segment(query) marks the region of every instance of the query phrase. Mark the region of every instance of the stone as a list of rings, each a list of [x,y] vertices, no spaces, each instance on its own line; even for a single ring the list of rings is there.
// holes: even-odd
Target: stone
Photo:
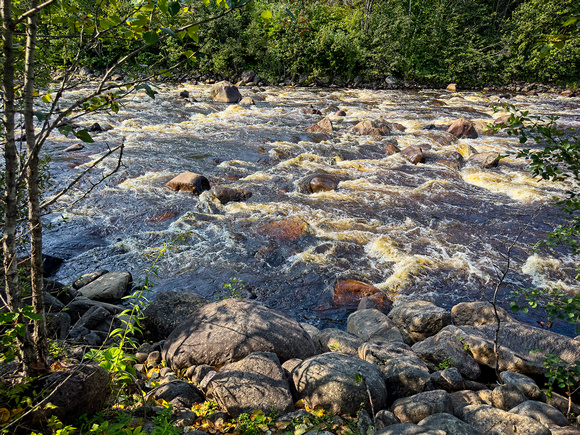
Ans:
[[[571,90],[565,90],[560,93],[560,96],[567,97],[574,97],[575,95],[575,93]]]
[[[72,145],[71,145],[64,150],[66,152],[70,152],[79,151],[85,148],[84,147],[82,144],[74,144]]]
[[[570,426],[568,427],[554,427],[550,429],[552,435],[576,435],[580,434],[580,428],[576,427],[572,427]]]
[[[302,109],[302,111],[301,112],[305,114],[318,115],[322,115],[322,112],[319,110],[315,108],[314,108],[312,104],[309,104],[306,108]]]
[[[336,112],[335,113],[334,115],[338,117],[343,117],[347,115],[345,111],[344,110],[340,110]]]
[[[333,301],[338,305],[354,305],[358,303],[362,297],[368,297],[376,303],[380,309],[388,310],[392,306],[392,302],[388,299],[387,295],[377,288],[373,286],[360,281],[349,279],[339,279],[336,284],[333,290]]]
[[[522,374],[514,372],[509,371],[501,372],[499,376],[501,381],[506,385],[512,385],[519,389],[529,400],[533,400],[546,401],[546,397],[534,380]]]
[[[318,353],[333,352],[343,353],[348,355],[357,356],[358,354],[358,348],[363,344],[363,340],[355,335],[336,328],[326,328],[319,331],[313,338],[313,339],[317,346]]]
[[[251,70],[247,70],[243,72],[242,71],[241,80],[242,82],[246,83],[250,83],[256,80],[256,75],[255,71]]]
[[[400,148],[397,145],[397,144],[390,142],[388,142],[385,146],[383,150],[383,154],[390,155],[388,156],[393,155],[401,152]]]
[[[446,131],[452,134],[458,138],[469,138],[474,139],[478,137],[478,135],[474,127],[470,122],[463,118],[461,118],[451,124],[451,126]]]
[[[450,392],[457,391],[465,389],[465,384],[460,372],[456,368],[452,367],[432,373],[430,378],[435,388],[444,390]]]
[[[457,92],[457,85],[453,83],[451,84],[449,84],[446,88],[447,91],[453,92]]]
[[[528,400],[514,407],[509,411],[510,413],[524,416],[532,418],[545,426],[549,428],[557,426],[569,426],[569,423],[564,414],[557,409],[543,402]]]
[[[182,381],[175,380],[162,385],[150,391],[145,397],[148,402],[150,399],[157,400],[162,399],[176,407],[191,408],[195,403],[199,403],[204,401],[203,393],[190,383]]]
[[[392,131],[393,129],[399,131],[403,132],[406,131],[406,127],[403,125],[399,123],[390,123],[389,126],[391,127]]]
[[[300,239],[301,238],[312,231],[307,222],[300,218],[297,217],[289,219],[274,221],[260,225],[256,229],[258,234],[262,234],[275,241],[280,242],[288,242]]]
[[[435,335],[413,345],[412,349],[427,365],[431,371],[437,371],[442,364],[446,364],[457,369],[465,377],[473,380],[478,378],[481,373],[481,370],[478,364],[470,354],[465,350],[460,336],[455,335],[446,330],[442,330]]]
[[[446,310],[426,301],[411,301],[409,302],[404,302],[394,307],[391,311],[388,316],[399,327],[404,339],[407,344],[412,344],[434,335],[444,327],[451,323],[451,314]]]
[[[210,184],[206,177],[202,175],[191,172],[184,172],[174,178],[165,184],[166,186],[174,190],[179,191],[184,191],[191,192],[197,195],[199,195],[204,191],[210,190],[211,188]]]
[[[213,85],[210,91],[210,96],[214,102],[227,103],[238,103],[242,98],[240,93],[236,86],[231,83],[227,81],[222,81]]]
[[[189,98],[190,95],[188,91],[187,90],[184,90],[180,91],[179,95],[180,97],[186,99],[184,98]]]
[[[361,135],[384,136],[391,132],[391,128],[387,123],[379,121],[370,121],[366,120],[359,123],[353,127],[353,132]]]
[[[315,354],[315,345],[311,338],[297,322],[281,312],[267,307],[259,302],[243,299],[231,298],[205,305],[194,312],[183,322],[176,327],[167,339],[163,348],[163,357],[174,370],[202,364],[217,366],[242,359],[254,352],[274,352],[282,362],[292,358],[299,358],[303,359]]]
[[[478,166],[484,169],[489,169],[498,166],[500,159],[500,153],[494,152],[485,152],[483,153],[478,153],[474,154],[468,159],[467,163],[471,165]]]
[[[102,323],[106,320],[108,320],[109,325],[112,320],[112,316],[110,312],[104,308],[99,306],[93,306],[88,309],[76,323],[74,326],[76,328],[80,328],[84,327],[90,330],[95,329]]]
[[[368,412],[372,412],[372,409],[385,409],[387,398],[387,390],[379,369],[374,365],[353,356],[332,352],[307,358],[292,371],[294,385],[299,399],[304,399],[304,403],[311,408],[320,405],[330,412],[337,414],[344,413],[354,415],[359,411],[361,406]]]
[[[70,302],[67,306],[67,312],[70,316],[73,323],[79,320],[85,312],[89,309],[94,306],[98,306],[102,307],[106,309],[112,314],[118,314],[122,312],[124,308],[116,305],[89,299],[84,296],[79,294],[74,300]]]
[[[555,392],[552,392],[551,397],[547,398],[547,403],[552,406],[561,411],[562,413],[567,414],[568,412],[568,408],[570,404],[568,398],[559,394]],[[580,406],[579,406],[573,402],[571,404],[570,412],[577,416],[580,415]]]
[[[406,423],[416,423],[433,414],[442,413],[453,414],[453,409],[451,399],[448,393],[442,390],[434,390],[420,393],[411,396],[398,399],[393,404],[390,409],[401,422]]]
[[[463,302],[454,306],[451,311],[451,316],[453,324],[458,325],[465,325],[478,326],[497,323],[493,306],[491,303],[483,301],[478,301],[476,302]],[[498,314],[501,322],[513,322],[514,320],[507,312],[506,310],[500,307],[497,307]]]
[[[231,363],[221,368],[208,384],[206,393],[208,398],[215,401],[233,417],[237,417],[243,413],[250,413],[254,410],[259,409],[271,412],[286,413],[294,410],[293,402],[289,385],[277,356],[272,353],[256,352],[237,362]]]
[[[313,193],[329,191],[335,190],[337,188],[339,181],[338,179],[329,175],[321,174],[323,175],[318,175],[311,178],[308,185],[308,190]]]
[[[513,408],[521,403],[525,402],[527,399],[523,393],[519,389],[513,385],[499,385],[493,390],[492,395],[492,403],[494,407],[507,411],[511,410]]]
[[[426,159],[425,155],[421,147],[417,146],[409,146],[402,150],[401,153],[407,160],[413,164],[424,163]]]
[[[468,424],[459,419],[453,415],[445,413],[440,413],[436,414],[433,414],[425,418],[418,423],[419,426],[427,429],[444,431],[448,435],[481,435],[481,433]]]
[[[486,404],[475,391],[467,390],[462,390],[449,393],[452,401],[452,405],[454,410],[454,414],[456,414],[456,410],[461,407],[469,405],[473,405]],[[488,404],[492,403],[487,403]]]
[[[379,308],[377,304],[373,300],[368,297],[364,296],[366,297],[361,298],[357,307],[357,311],[360,311],[366,309],[374,309],[378,310]]]
[[[238,189],[230,188],[222,186],[214,186],[211,190],[216,198],[223,204],[227,204],[229,202],[242,202],[247,200],[252,197],[252,192],[244,189]]]
[[[304,330],[308,333],[310,337],[314,337],[319,331],[319,329],[314,326],[309,324],[305,322],[300,322],[300,324]]]
[[[83,287],[79,291],[80,294],[90,299],[105,302],[113,302],[120,299],[128,293],[132,282],[132,277],[130,273],[126,271],[117,271],[115,272],[110,272],[102,276]]]
[[[535,435],[550,435],[550,431],[548,428],[531,418],[510,413],[493,407],[488,405],[468,405],[457,410],[456,413],[458,418],[467,423],[482,433],[492,435],[514,435],[518,434]]]
[[[399,419],[390,411],[385,409],[377,412],[375,416],[376,430],[380,430],[388,426],[401,423]]]
[[[60,312],[55,314],[51,313],[46,315],[46,326],[47,336],[52,339],[57,339],[62,340],[66,339],[70,329],[71,325],[71,319],[70,315],[66,312]]]
[[[390,396],[395,399],[412,395],[424,391],[430,382],[430,374],[428,368],[420,358],[404,343],[394,341],[392,342],[368,342],[363,344],[359,349],[359,358],[373,364],[379,368],[382,374]]]
[[[311,126],[306,129],[307,132],[314,133],[324,133],[329,134],[333,132],[334,131],[332,123],[328,117],[326,117],[319,121],[318,123]]]
[[[401,335],[395,324],[382,312],[377,309],[365,309],[363,310],[358,310],[350,314],[347,320],[347,331],[356,335],[365,341],[369,341],[375,339],[382,341],[402,341]]]
[[[251,97],[243,97],[239,102],[240,105],[255,105],[255,102],[253,98]]]
[[[109,271],[105,269],[100,269],[94,272],[85,274],[80,277],[76,280],[75,280],[73,284],[73,288],[77,290],[95,280],[108,273],[109,273]]]
[[[193,372],[190,377],[192,384],[199,387],[202,381],[210,372],[214,371],[214,368],[208,365],[204,364],[196,366],[195,365]]]
[[[414,424],[408,423],[401,423],[386,427],[377,432],[376,431],[376,435],[445,435],[447,432],[439,430],[434,430],[426,429]]]

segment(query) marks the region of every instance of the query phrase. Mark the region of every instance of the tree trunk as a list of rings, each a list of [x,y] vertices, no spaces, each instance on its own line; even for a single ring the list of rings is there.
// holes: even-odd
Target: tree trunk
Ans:
[[[5,196],[3,248],[3,258],[5,287],[8,307],[11,312],[21,312],[21,298],[17,268],[16,253],[17,255],[16,234],[18,215],[18,193],[19,187],[17,183],[19,164],[19,159],[14,138],[15,113],[14,74],[14,50],[13,45],[14,23],[11,10],[12,2],[8,0],[0,0],[2,19],[2,35],[4,55],[4,73],[3,77],[4,93],[4,112],[3,121],[6,140],[4,148],[5,160]],[[17,342],[21,359],[24,365],[25,375],[30,375],[30,368],[35,359],[31,336],[27,331],[24,337],[17,336]],[[20,315],[18,321],[26,324],[26,318]]]
[[[32,299],[34,313],[40,315],[41,319],[33,322],[34,327],[33,334],[36,367],[39,371],[45,366],[48,355],[46,335],[44,304],[42,246],[42,229],[40,207],[40,195],[38,183],[39,150],[36,146],[34,126],[34,68],[38,13],[33,13],[27,20],[27,34],[25,60],[24,105],[24,117],[28,159],[29,163],[26,172],[26,177],[28,196],[28,213],[30,232],[31,286]],[[31,9],[38,7],[38,0],[32,0]]]

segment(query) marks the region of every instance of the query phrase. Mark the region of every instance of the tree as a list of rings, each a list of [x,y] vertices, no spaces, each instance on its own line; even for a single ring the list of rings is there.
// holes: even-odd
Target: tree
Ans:
[[[123,97],[138,90],[143,90],[152,98],[155,94],[144,78],[134,75],[124,83],[111,83],[109,79],[117,69],[165,39],[174,37],[182,45],[194,46],[199,42],[197,33],[199,25],[218,19],[247,4],[250,0],[215,0],[219,12],[211,14],[202,7],[211,5],[211,0],[180,0],[176,1],[160,0],[98,0],[83,7],[78,0],[47,0],[42,3],[37,0],[0,0],[3,51],[1,96],[3,105],[2,134],[4,141],[5,172],[3,205],[4,213],[2,246],[6,300],[5,304],[10,312],[17,315],[16,321],[26,325],[31,321],[32,331],[27,328],[17,337],[19,353],[27,376],[41,373],[46,369],[47,347],[44,309],[41,210],[56,201],[63,192],[42,204],[39,183],[40,153],[43,145],[56,130],[66,135],[71,134],[86,142],[93,141],[88,131],[75,126],[74,120],[97,110],[118,111]],[[119,39],[126,41],[131,49],[128,53],[115,58],[95,88],[79,99],[67,105],[62,100],[67,91],[80,83],[78,74],[83,58],[102,43]],[[33,314],[23,309],[21,287],[17,267],[18,241],[23,232],[19,230],[19,199],[25,191],[29,239],[31,272],[30,280]],[[195,50],[185,48],[181,61],[177,64],[164,68],[157,62],[149,68],[155,74],[168,75],[181,64],[195,60]],[[57,61],[52,50],[63,45],[63,41],[72,42],[75,52],[71,58]],[[55,73],[61,77],[51,90],[39,91],[45,85],[39,77],[48,77]],[[18,122],[23,122],[26,151],[19,150],[16,133]],[[123,149],[122,143],[106,155],[119,151],[119,159]],[[77,177],[64,191],[77,182]]]

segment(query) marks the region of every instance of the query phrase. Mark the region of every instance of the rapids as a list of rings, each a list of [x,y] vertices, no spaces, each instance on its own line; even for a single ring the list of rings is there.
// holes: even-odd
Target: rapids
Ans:
[[[55,192],[124,137],[125,149],[121,168],[80,202],[69,205],[98,178],[116,165],[116,156],[108,158],[46,215],[44,252],[66,259],[55,278],[67,284],[84,273],[99,269],[130,270],[138,283],[160,248],[167,247],[155,277],[153,291],[187,289],[213,300],[230,278],[241,279],[250,296],[317,326],[339,326],[354,307],[336,306],[331,293],[337,279],[356,279],[378,287],[392,298],[421,298],[448,308],[461,301],[489,298],[506,264],[507,249],[511,244],[511,267],[499,294],[505,305],[513,288],[551,285],[575,292],[575,261],[566,249],[534,251],[533,246],[566,217],[550,202],[571,187],[564,183],[539,182],[526,171],[526,163],[513,156],[521,146],[516,139],[500,134],[439,144],[436,136],[459,117],[493,122],[490,101],[500,101],[499,96],[469,92],[291,88],[239,88],[244,96],[262,95],[266,100],[249,107],[214,103],[209,98],[210,85],[158,84],[154,101],[141,92],[126,99],[119,114],[92,114],[83,125],[110,124],[112,130],[93,135],[95,142],[74,153],[63,150],[79,140],[56,133],[43,150],[52,156],[51,169]],[[169,190],[164,183],[185,170],[205,175],[212,185],[247,189],[254,194],[247,202],[225,204],[220,212],[210,214],[197,207],[198,196]],[[552,95],[516,96],[502,100],[539,115],[557,115],[561,126],[580,128],[580,99]],[[261,230],[267,222],[298,218],[309,224],[303,236],[283,240],[270,237]],[[412,165],[400,155],[386,156],[381,153],[387,140],[396,139],[400,148],[427,143],[432,146],[425,164]],[[305,195],[296,187],[302,178],[318,171],[341,177],[337,190]],[[407,130],[383,137],[359,136],[351,132],[352,125],[367,119],[401,123]],[[479,152],[497,151],[506,156],[497,168],[489,169],[457,164],[457,152],[467,159],[470,146]],[[329,137],[304,131],[323,117],[302,112],[310,104],[328,114],[336,131]],[[180,99],[179,92],[185,88],[197,102]],[[81,96],[87,89],[76,89],[66,99]],[[334,116],[337,107],[347,112],[345,117]]]

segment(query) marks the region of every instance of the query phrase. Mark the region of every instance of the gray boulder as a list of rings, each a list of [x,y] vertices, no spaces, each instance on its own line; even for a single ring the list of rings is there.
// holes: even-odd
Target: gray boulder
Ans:
[[[468,163],[475,166],[478,166],[485,169],[493,168],[498,166],[500,159],[500,154],[496,152],[485,152],[483,153],[478,153],[473,155],[468,159]]]
[[[227,81],[223,81],[213,85],[210,91],[210,96],[215,102],[228,103],[238,103],[242,98],[240,93],[236,86],[231,83]]]
[[[445,431],[428,429],[414,424],[408,423],[402,423],[385,427],[385,428],[378,431],[375,435],[444,435],[447,433]]]
[[[580,428],[574,427],[560,427],[556,428],[551,428],[551,434],[554,435],[576,435],[580,434]]]
[[[511,413],[532,418],[545,426],[549,428],[560,426],[569,426],[569,422],[562,412],[551,406],[545,403],[537,401],[530,400],[521,403],[509,411]]]
[[[118,271],[114,272],[110,272],[100,277],[86,285],[80,288],[79,293],[88,298],[93,300],[107,302],[113,302],[121,298],[127,294],[130,289],[132,278],[131,274],[126,271]]]
[[[444,370],[438,371],[431,374],[431,381],[435,388],[444,390],[449,392],[454,391],[465,390],[465,383],[461,374],[456,368],[449,368]]]
[[[215,401],[233,417],[237,417],[242,413],[249,413],[257,409],[282,413],[294,411],[293,401],[288,382],[277,356],[272,353],[256,352],[239,361],[227,365],[221,368],[208,384],[206,393],[208,398]]]
[[[92,307],[96,306],[103,307],[112,314],[117,314],[121,313],[124,309],[123,307],[116,305],[89,299],[86,297],[81,295],[77,295],[75,299],[66,306],[67,312],[70,316],[73,323],[77,322],[82,316],[82,315]]]
[[[454,414],[456,414],[457,409],[469,405],[490,404],[492,403],[486,403],[475,391],[467,390],[463,390],[450,393],[450,397],[452,401],[452,405],[454,410]]]
[[[195,365],[205,364],[216,366],[242,359],[254,352],[274,352],[282,362],[292,358],[299,358],[303,359],[315,354],[315,346],[311,338],[297,322],[279,311],[271,309],[256,301],[233,298],[205,305],[196,311],[186,320],[175,328],[164,343],[163,357],[174,370]]]
[[[292,375],[298,398],[302,399],[311,409],[320,404],[326,409],[336,414],[345,413],[353,415],[359,411],[362,403],[366,412],[372,412],[372,409],[385,409],[387,398],[387,390],[379,369],[374,365],[353,356],[333,352],[315,356],[305,360],[293,370]]]
[[[447,392],[442,390],[434,390],[420,393],[399,399],[394,402],[390,409],[401,422],[406,423],[416,423],[433,414],[442,413],[452,414],[453,410],[451,398]]]
[[[399,342],[369,342],[363,344],[359,349],[359,358],[360,358],[373,364],[379,368],[384,378],[389,394],[392,398],[400,398],[415,394],[424,391],[430,381],[430,374],[428,369],[424,362],[413,352],[409,346]]]
[[[176,407],[191,408],[196,403],[204,401],[203,393],[190,383],[176,380],[162,385],[150,391],[146,396],[146,400],[155,399],[155,400],[162,399]]]
[[[347,331],[359,337],[365,341],[373,340],[384,341],[402,341],[402,337],[400,332],[394,322],[389,319],[388,316],[377,309],[359,309],[348,316],[347,324]]]
[[[358,348],[363,344],[363,340],[355,335],[335,328],[326,328],[319,331],[313,338],[314,341],[317,346],[319,353],[332,352],[338,352],[354,356],[358,356]]]
[[[502,382],[506,385],[512,385],[518,388],[529,400],[542,401],[546,402],[546,397],[534,380],[529,377],[519,373],[509,371],[505,371],[500,373],[500,378]]]
[[[453,323],[458,326],[463,325],[478,326],[497,323],[492,303],[481,301],[476,302],[463,302],[454,306],[451,311],[451,315]],[[515,320],[508,314],[506,310],[500,307],[497,307],[499,317],[501,322],[514,322]]]
[[[256,77],[256,75],[255,71],[251,70],[246,70],[248,71],[244,71],[241,76],[241,81],[245,83],[250,83],[254,81]]]
[[[97,271],[85,274],[80,277],[76,280],[75,280],[73,284],[73,288],[77,290],[95,280],[108,273],[109,273],[109,271],[105,269],[99,269]]]
[[[500,385],[493,390],[492,395],[492,402],[495,407],[503,410],[508,411],[521,403],[525,402],[527,399],[523,393],[519,389],[513,385]]]
[[[549,429],[532,418],[510,413],[493,407],[488,405],[469,405],[456,410],[457,417],[470,425],[482,433],[492,435],[514,435],[518,434],[535,435],[549,435],[551,434]]]
[[[399,328],[404,339],[407,344],[412,344],[423,340],[434,335],[444,327],[451,323],[451,314],[446,310],[426,301],[412,301],[401,303],[391,310],[388,316]]]
[[[145,308],[144,313],[145,317],[141,322],[143,333],[146,338],[152,341],[158,341],[166,339],[177,325],[192,315],[198,309],[209,302],[193,292],[185,291],[164,291],[156,295],[158,296]]]
[[[400,424],[400,421],[392,412],[385,409],[386,410],[381,410],[375,415],[375,419],[376,429],[377,430],[383,429],[385,427],[396,424]]]
[[[418,425],[426,429],[437,430],[442,430],[448,435],[481,435],[481,433],[468,424],[448,413],[439,413],[437,414],[433,414],[425,418],[418,423]]]

